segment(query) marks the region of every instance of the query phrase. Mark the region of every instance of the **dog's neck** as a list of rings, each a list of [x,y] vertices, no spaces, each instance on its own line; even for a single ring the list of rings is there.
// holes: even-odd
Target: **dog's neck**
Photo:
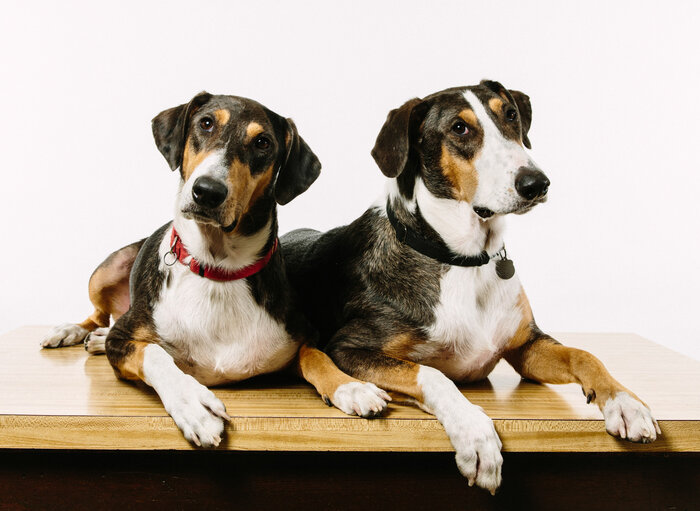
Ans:
[[[278,228],[274,211],[272,211],[268,222],[259,230],[249,235],[239,234],[237,229],[230,233],[225,233],[220,227],[207,224],[202,224],[187,218],[176,212],[173,224],[180,238],[193,258],[201,264],[208,266],[214,266],[224,269],[234,271],[252,264],[259,260],[270,248],[277,236]]]
[[[497,253],[503,246],[503,238],[504,222],[502,217],[498,216],[485,220],[480,218],[474,211],[472,205],[466,202],[436,197],[429,192],[422,180],[418,178],[415,185],[413,198],[409,200],[399,190],[394,179],[390,180],[387,189],[388,198],[399,220],[422,236],[431,241],[444,243],[455,254],[466,256],[477,256],[484,251],[491,255]],[[386,197],[383,204],[386,205]]]

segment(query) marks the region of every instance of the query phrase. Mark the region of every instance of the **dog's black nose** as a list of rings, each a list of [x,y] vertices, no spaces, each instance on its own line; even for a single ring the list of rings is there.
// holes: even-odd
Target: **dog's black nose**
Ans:
[[[515,189],[519,195],[528,200],[532,200],[543,197],[547,194],[548,189],[550,182],[544,173],[539,170],[526,167],[521,167],[518,171],[515,180]]]
[[[223,203],[228,193],[228,189],[224,183],[209,176],[201,176],[196,179],[192,188],[192,193],[194,201],[199,205],[208,208],[215,208]]]

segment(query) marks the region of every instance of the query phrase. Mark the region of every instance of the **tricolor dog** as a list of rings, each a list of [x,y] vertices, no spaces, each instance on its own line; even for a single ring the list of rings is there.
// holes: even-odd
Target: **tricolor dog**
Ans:
[[[457,465],[469,482],[494,492],[501,482],[501,443],[490,418],[461,393],[453,382],[470,382],[486,378],[500,358],[505,358],[522,377],[545,383],[579,383],[588,401],[599,405],[609,434],[636,442],[653,442],[660,431],[646,404],[611,377],[601,362],[588,352],[563,346],[537,327],[525,293],[505,251],[502,233],[506,214],[527,212],[546,198],[549,180],[528,155],[531,109],[528,96],[488,80],[476,86],[452,88],[409,102],[390,112],[371,153],[382,172],[389,178],[385,195],[352,224],[323,233],[310,230],[295,231],[282,238],[290,281],[300,296],[307,318],[320,330],[320,344],[341,370],[386,389],[406,394],[442,423],[455,449]]]
[[[153,387],[184,436],[198,446],[218,446],[228,417],[224,405],[205,385],[224,384],[293,366],[325,399],[349,414],[371,416],[384,410],[389,396],[372,384],[361,382],[339,371],[327,356],[312,346],[316,336],[293,301],[277,237],[276,204],[285,204],[307,189],[320,173],[320,162],[297,132],[293,122],[246,98],[201,93],[187,103],[160,113],[152,122],[155,143],[173,171],[179,170],[181,181],[176,199],[174,220],[161,227],[151,237],[116,251],[95,270],[89,282],[89,293],[96,310],[84,323],[58,326],[41,342],[44,347],[68,346],[85,340],[87,350],[96,353],[105,352],[119,378],[143,381]],[[116,321],[109,330],[110,316]]]

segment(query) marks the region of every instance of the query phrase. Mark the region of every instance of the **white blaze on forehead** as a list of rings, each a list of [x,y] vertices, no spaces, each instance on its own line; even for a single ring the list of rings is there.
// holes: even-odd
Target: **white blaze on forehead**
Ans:
[[[531,161],[524,149],[517,141],[505,138],[488,113],[485,106],[472,91],[468,90],[463,95],[470,105],[480,124],[483,134],[483,143],[473,163],[478,174],[478,187],[473,201],[475,205],[488,208],[496,212],[509,209],[518,198],[514,188],[515,175],[520,167],[531,165]]]
[[[470,105],[481,125],[485,138],[499,139],[505,142],[513,142],[507,140],[502,134],[489,115],[481,101],[470,89],[464,93],[464,96]]]
[[[529,162],[529,157],[520,144],[516,141],[505,138],[488,113],[482,103],[472,91],[468,91],[463,94],[472,108],[480,124],[484,134],[483,145],[476,160],[477,170],[481,170],[480,166],[487,170],[513,171],[523,166],[527,166]]]

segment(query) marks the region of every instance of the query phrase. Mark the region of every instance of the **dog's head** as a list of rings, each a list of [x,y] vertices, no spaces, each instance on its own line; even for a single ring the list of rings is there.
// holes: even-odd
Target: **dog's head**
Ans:
[[[200,223],[218,226],[226,232],[232,232],[248,215],[269,212],[276,203],[285,204],[307,189],[320,174],[321,163],[298,133],[293,122],[280,116],[252,100],[233,96],[213,95],[203,92],[194,97],[190,102],[161,112],[151,122],[156,145],[167,161],[172,170],[179,169],[182,180],[177,206],[181,214]]]
[[[549,181],[524,150],[531,147],[528,135],[532,113],[528,96],[521,92],[507,89],[497,82],[485,80],[476,86],[447,89],[422,99],[413,99],[390,113],[377,139],[372,155],[383,173],[389,177],[396,177],[400,193],[408,200],[413,200],[416,180],[420,179],[430,193],[436,197],[469,203],[480,218],[488,218],[495,214],[523,213],[546,199]]]

